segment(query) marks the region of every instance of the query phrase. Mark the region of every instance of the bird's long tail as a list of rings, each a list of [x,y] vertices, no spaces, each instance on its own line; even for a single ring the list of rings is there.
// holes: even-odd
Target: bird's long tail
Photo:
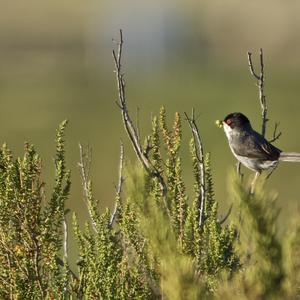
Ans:
[[[293,162],[300,162],[300,153],[294,152],[281,152],[280,155],[279,159],[280,161]]]

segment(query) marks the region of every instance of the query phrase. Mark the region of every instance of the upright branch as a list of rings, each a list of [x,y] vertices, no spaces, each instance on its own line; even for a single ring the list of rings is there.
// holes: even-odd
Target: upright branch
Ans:
[[[68,257],[68,227],[66,217],[66,213],[64,214],[63,223],[63,230],[64,234],[63,239],[63,248],[64,258],[67,263]]]
[[[91,156],[91,149],[88,145],[86,150],[84,150],[82,145],[79,142],[80,162],[79,160],[78,166],[80,173],[83,190],[84,198],[92,224],[94,230],[97,231],[96,226],[95,217],[95,213],[93,205],[91,205],[92,198],[90,190],[90,179],[89,172],[90,174]]]
[[[200,183],[199,190],[198,200],[199,216],[199,227],[201,228],[203,224],[205,211],[204,212],[205,206],[205,176],[204,157],[204,153],[203,146],[199,131],[195,120],[194,113],[194,109],[192,109],[192,112],[191,117],[188,117],[187,113],[185,113],[186,119],[191,129],[195,147],[196,158],[197,158],[199,172],[198,176],[198,182]]]
[[[115,220],[117,216],[117,214],[119,207],[118,207],[121,200],[122,187],[123,185],[124,179],[123,175],[124,157],[124,147],[122,142],[121,140],[120,150],[120,154],[119,171],[119,178],[118,185],[116,188],[116,201],[113,213],[112,214],[110,221],[110,227],[112,227]]]
[[[253,77],[257,80],[257,84],[259,91],[259,98],[261,107],[262,125],[261,133],[264,138],[266,134],[266,124],[268,120],[267,117],[267,106],[266,97],[264,93],[265,76],[264,71],[264,64],[263,51],[261,47],[260,49],[260,72],[258,76],[258,73],[255,71],[254,66],[252,60],[252,53],[248,51],[247,53],[248,59],[248,63],[250,71]],[[275,141],[281,136],[281,132],[277,132],[278,127],[279,123],[275,123],[275,127],[273,133],[273,138],[268,142],[272,142],[271,143]],[[251,185],[251,189],[250,193],[253,194],[257,178],[258,178],[259,174],[256,174]],[[271,172],[267,178],[271,175],[272,172]],[[240,164],[239,162],[239,166],[240,168]]]
[[[115,66],[115,71],[118,89],[118,100],[117,104],[121,110],[124,126],[127,133],[131,142],[135,152],[139,160],[142,164],[144,168],[151,178],[156,178],[158,181],[163,195],[165,196],[167,192],[167,187],[163,177],[161,173],[154,167],[149,158],[147,153],[144,152],[141,144],[139,135],[135,127],[129,114],[126,102],[125,84],[124,75],[122,71],[122,63],[123,41],[123,37],[122,30],[120,30],[120,41],[117,43],[118,47],[117,53],[114,49],[112,52],[113,57]]]
[[[252,53],[248,51],[247,53],[248,59],[248,63],[250,71],[253,77],[257,80],[257,84],[259,91],[259,98],[261,107],[262,125],[261,132],[264,137],[265,137],[266,131],[266,124],[268,120],[267,117],[267,106],[266,97],[264,93],[264,87],[265,81],[264,68],[263,51],[261,47],[260,50],[260,72],[258,76],[258,73],[255,71],[254,66],[252,60]]]

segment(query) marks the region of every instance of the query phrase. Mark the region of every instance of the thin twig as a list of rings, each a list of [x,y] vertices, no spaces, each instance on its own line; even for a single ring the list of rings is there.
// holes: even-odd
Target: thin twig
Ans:
[[[89,188],[88,190],[89,177],[91,161],[91,149],[88,145],[86,151],[84,151],[82,145],[79,143],[80,160],[78,164],[79,169],[80,171],[81,179],[83,190],[84,197],[87,208],[92,224],[94,231],[98,231],[94,220],[92,211],[88,201],[89,197]]]
[[[192,109],[192,112],[191,117],[188,117],[187,113],[184,113],[191,129],[195,147],[195,151],[199,169],[198,180],[200,184],[199,189],[200,187],[200,192],[198,197],[199,219],[199,227],[201,228],[203,224],[205,215],[205,191],[206,193],[205,186],[205,176],[204,157],[204,153],[203,146],[199,131],[195,120],[194,113],[194,109]]]
[[[119,172],[119,178],[118,185],[116,189],[116,200],[114,210],[111,217],[109,226],[112,227],[115,220],[117,216],[118,208],[119,201],[121,201],[122,185],[123,186],[124,179],[123,175],[124,157],[124,147],[122,141],[120,143],[120,153]]]
[[[268,141],[271,143],[275,142],[282,134],[282,132],[278,132],[277,134],[277,128],[278,130],[279,123],[276,122],[274,128],[273,134],[273,138],[270,140]]]
[[[140,129],[139,125],[140,127],[139,122],[139,115],[140,109],[138,106],[136,109],[136,121],[137,135],[140,140]]]
[[[258,76],[256,72],[255,72],[252,60],[252,54],[251,52],[247,52],[248,58],[248,63],[250,70],[251,73],[257,81],[257,84],[259,92],[259,98],[261,109],[262,124],[261,131],[262,136],[265,137],[266,133],[266,125],[268,120],[267,117],[267,110],[268,112],[266,97],[264,93],[265,80],[264,67],[264,62],[263,51],[261,47],[260,49],[260,73]],[[281,132],[277,133],[278,122],[277,124],[276,122],[275,127],[273,134],[273,139],[269,142],[273,142],[279,138],[281,134]],[[254,194],[255,185],[258,177],[259,177],[259,173],[256,173],[253,180],[251,184],[251,187],[250,194]]]
[[[66,216],[64,213],[63,224],[63,229],[64,233],[63,244],[64,256],[66,262],[68,259],[68,228],[66,220]]]
[[[167,188],[166,184],[162,175],[153,165],[146,154],[145,154],[141,145],[139,135],[133,123],[128,111],[126,102],[125,85],[124,75],[122,72],[122,61],[123,41],[123,37],[122,30],[120,30],[120,41],[116,44],[118,44],[118,51],[113,50],[112,53],[115,66],[115,72],[117,81],[119,106],[121,110],[124,126],[126,131],[133,146],[135,152],[139,160],[150,177],[157,179],[160,185],[161,190],[164,197],[165,198],[167,192]],[[167,213],[169,212],[166,205]]]
[[[252,53],[247,51],[249,70],[250,68],[250,72],[257,81],[257,85],[259,90],[259,98],[261,107],[262,125],[261,132],[264,137],[265,137],[266,131],[266,124],[268,120],[267,117],[267,106],[266,97],[264,93],[265,78],[264,71],[264,66],[263,51],[261,47],[260,52],[260,72],[259,76],[255,71],[254,66],[252,60]]]

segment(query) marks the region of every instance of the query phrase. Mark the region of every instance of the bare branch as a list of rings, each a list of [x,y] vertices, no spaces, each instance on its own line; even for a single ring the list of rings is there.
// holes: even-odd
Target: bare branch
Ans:
[[[262,136],[265,137],[266,133],[266,124],[268,120],[267,117],[267,110],[268,112],[267,106],[266,97],[264,93],[265,78],[264,71],[264,63],[263,50],[264,49],[260,48],[260,55],[259,53],[260,61],[260,73],[258,76],[254,69],[252,59],[251,52],[247,52],[248,58],[248,63],[250,71],[250,72],[254,77],[257,81],[257,84],[259,92],[259,97],[261,108],[262,125],[261,132]],[[279,123],[275,123],[275,127],[273,133],[273,137],[269,142],[271,143],[275,141],[280,137],[282,133],[281,132],[277,133],[277,128],[278,130]],[[250,193],[253,194],[257,178],[260,174],[256,173],[251,185],[251,189]],[[268,176],[267,178],[273,173],[271,172]]]
[[[138,106],[136,109],[136,121],[137,135],[140,140],[140,135],[139,120],[139,114],[140,110]]]
[[[282,134],[282,132],[278,132],[277,134],[277,128],[278,130],[279,123],[275,123],[273,134],[273,138],[270,140],[268,141],[271,143],[275,142]]]
[[[95,222],[93,216],[92,209],[90,205],[88,200],[89,198],[89,186],[88,188],[89,181],[89,177],[91,161],[91,149],[88,145],[86,150],[85,152],[81,144],[79,143],[80,160],[78,164],[79,169],[81,177],[81,179],[83,190],[84,197],[87,208],[92,224],[94,230],[97,231]]]
[[[255,72],[252,60],[252,53],[247,51],[249,70],[250,68],[250,72],[257,81],[257,85],[259,90],[259,97],[261,108],[262,123],[262,127],[261,132],[264,137],[266,133],[266,124],[268,120],[267,117],[267,106],[266,97],[264,93],[264,86],[265,82],[264,69],[263,50],[261,49],[260,49],[260,73],[258,76],[256,72]]]
[[[199,227],[201,228],[203,224],[204,220],[205,206],[205,178],[204,157],[204,153],[202,141],[200,135],[194,116],[194,109],[192,109],[192,113],[190,119],[187,114],[186,112],[185,115],[191,130],[195,147],[195,151],[198,163],[198,167],[200,171],[198,175],[199,177],[200,191],[198,199],[199,217]]]
[[[167,192],[167,188],[166,184],[162,175],[153,165],[146,154],[145,154],[141,145],[139,135],[133,123],[128,111],[126,102],[124,74],[122,72],[122,61],[123,41],[123,37],[122,30],[120,30],[120,40],[118,43],[118,50],[117,55],[115,50],[112,51],[113,58],[115,66],[115,71],[117,82],[118,90],[119,106],[121,110],[124,126],[126,131],[133,146],[135,152],[139,160],[150,177],[158,179],[163,196],[165,197]]]
[[[124,180],[123,174],[124,158],[124,147],[122,142],[121,140],[120,147],[120,153],[119,172],[119,178],[118,185],[116,189],[116,201],[115,205],[114,210],[111,217],[109,226],[112,227],[115,220],[117,216],[118,208],[118,204],[121,199],[122,188]]]
[[[64,214],[63,223],[64,236],[63,241],[63,247],[65,260],[67,261],[68,257],[68,229],[66,220],[66,216]]]
[[[252,53],[248,51],[247,53],[248,59],[248,65],[251,73],[258,81],[260,78],[256,73],[254,69],[254,68],[252,60]]]

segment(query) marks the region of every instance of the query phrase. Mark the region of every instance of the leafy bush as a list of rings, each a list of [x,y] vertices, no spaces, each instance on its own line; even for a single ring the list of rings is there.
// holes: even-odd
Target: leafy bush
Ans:
[[[124,189],[117,192],[115,213],[106,208],[104,214],[99,212],[99,204],[93,194],[92,184],[87,171],[87,164],[81,160],[85,198],[90,218],[81,229],[74,214],[73,227],[78,247],[79,258],[76,271],[69,268],[66,240],[67,228],[65,218],[66,212],[65,204],[70,188],[70,173],[65,167],[64,133],[66,121],[59,126],[56,139],[57,145],[55,161],[55,185],[50,199],[46,202],[41,172],[41,160],[32,145],[26,144],[23,158],[14,159],[5,144],[0,150],[0,297],[6,299],[162,299],[195,299],[206,298],[255,299],[294,298],[299,296],[299,266],[298,257],[300,246],[299,237],[300,225],[293,223],[284,238],[279,238],[276,231],[278,212],[273,197],[267,196],[262,185],[256,188],[255,195],[251,195],[243,183],[233,175],[228,176],[235,179],[230,183],[232,199],[235,203],[233,212],[229,217],[230,221],[227,225],[218,216],[218,203],[215,198],[209,153],[204,155],[204,191],[199,175],[199,159],[193,138],[190,143],[191,155],[195,182],[193,197],[188,197],[182,175],[183,171],[180,154],[182,133],[180,115],[176,113],[172,129],[168,129],[165,109],[161,108],[159,117],[153,117],[152,131],[145,144],[144,151],[148,151],[151,162],[166,182],[167,192],[163,192],[158,178],[152,176],[139,164],[126,164],[124,179]],[[203,223],[200,222],[201,191],[206,193],[204,198]]]
[[[66,170],[64,155],[64,132],[67,122],[63,122],[58,129],[56,138],[57,144],[55,163],[55,186],[49,201],[45,203],[44,184],[41,178],[41,160],[32,145],[26,144],[23,158],[14,160],[10,151],[4,143],[0,151],[0,293],[2,299],[30,299],[53,298],[63,298],[67,297],[70,282],[67,262],[60,258],[64,237],[63,226],[65,215],[65,202],[68,196],[70,188],[70,172]]]

